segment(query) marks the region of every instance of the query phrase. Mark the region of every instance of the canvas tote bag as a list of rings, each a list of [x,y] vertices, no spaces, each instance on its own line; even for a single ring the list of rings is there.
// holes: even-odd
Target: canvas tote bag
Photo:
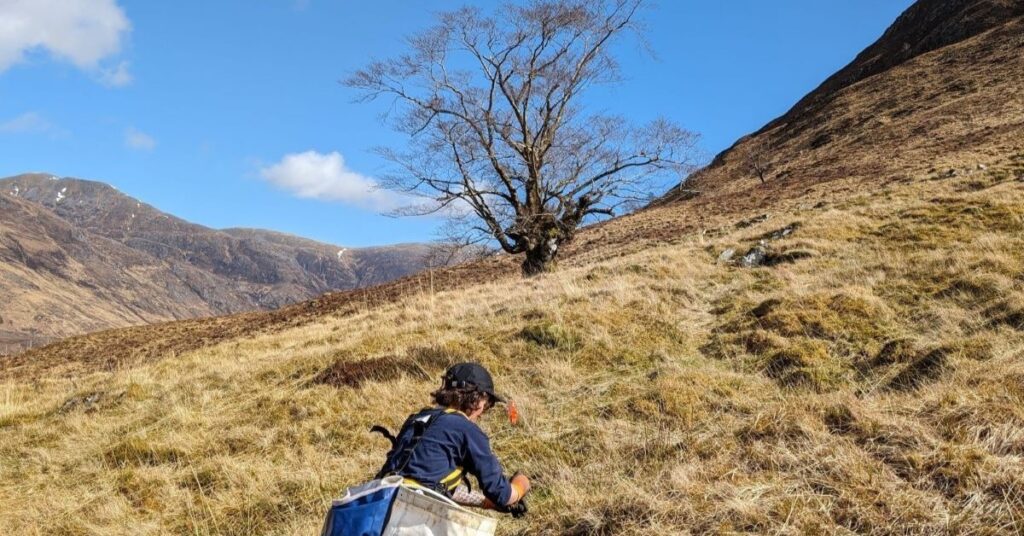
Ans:
[[[414,489],[402,486],[398,489],[388,522],[382,536],[493,536],[496,530],[497,523],[495,519],[466,509],[455,503],[444,496],[427,489]]]

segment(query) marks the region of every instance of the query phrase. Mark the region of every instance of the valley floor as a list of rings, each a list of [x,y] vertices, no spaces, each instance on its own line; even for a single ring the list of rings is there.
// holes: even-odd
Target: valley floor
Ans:
[[[934,173],[805,209],[772,212],[764,222],[683,236],[679,243],[569,267],[533,280],[503,279],[458,290],[419,293],[397,301],[278,332],[241,338],[111,371],[6,378],[0,387],[0,526],[8,534],[315,534],[331,498],[374,474],[387,449],[384,441],[367,431],[376,422],[396,428],[407,415],[425,404],[445,365],[461,359],[480,359],[496,373],[498,387],[516,399],[524,422],[513,428],[496,414],[483,422],[508,470],[522,469],[536,479],[528,518],[501,520],[501,534],[869,533],[874,534],[1019,534],[1024,532],[1024,185],[1016,177],[1024,167],[1024,154],[981,170],[950,178]],[[719,259],[727,248],[742,254],[764,238],[774,265],[744,269]]]

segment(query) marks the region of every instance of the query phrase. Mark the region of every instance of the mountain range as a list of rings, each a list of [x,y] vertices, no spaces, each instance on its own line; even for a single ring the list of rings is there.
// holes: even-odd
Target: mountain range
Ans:
[[[277,308],[331,291],[378,284],[419,271],[425,266],[430,247],[422,243],[365,248],[344,248],[281,233],[255,229],[213,229],[185,221],[124,194],[106,183],[42,174],[26,174],[0,180],[0,304],[0,354],[76,334],[129,325]]]

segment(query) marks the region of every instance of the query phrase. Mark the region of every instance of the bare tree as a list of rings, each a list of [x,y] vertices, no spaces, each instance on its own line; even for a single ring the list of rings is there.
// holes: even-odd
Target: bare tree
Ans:
[[[669,177],[675,180],[692,170],[697,136],[662,119],[637,127],[618,115],[585,114],[581,100],[589,87],[619,81],[619,67],[610,49],[624,34],[638,31],[637,16],[643,0],[532,0],[523,5],[505,5],[491,12],[469,7],[441,14],[437,26],[409,39],[410,52],[395,58],[374,62],[345,80],[347,86],[360,90],[364,100],[393,97],[397,129],[410,137],[406,149],[384,149],[380,152],[395,165],[395,171],[383,177],[383,185],[419,197],[421,202],[404,210],[402,214],[444,213],[465,216],[468,232],[489,238],[510,254],[526,253],[522,271],[529,276],[543,271],[555,257],[561,245],[572,239],[580,225],[651,196],[653,187]]]
[[[772,159],[773,146],[771,141],[763,135],[762,136],[752,139],[746,141],[741,153],[745,165],[749,171],[757,176],[762,184],[766,184],[766,176],[772,169]]]

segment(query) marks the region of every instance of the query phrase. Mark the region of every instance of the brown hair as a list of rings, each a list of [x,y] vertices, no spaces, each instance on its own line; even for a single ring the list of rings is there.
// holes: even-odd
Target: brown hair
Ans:
[[[480,390],[476,387],[471,385],[463,387],[443,387],[432,394],[435,403],[441,406],[455,409],[467,414],[475,410],[480,400],[487,400],[487,408],[493,405],[490,395]]]

